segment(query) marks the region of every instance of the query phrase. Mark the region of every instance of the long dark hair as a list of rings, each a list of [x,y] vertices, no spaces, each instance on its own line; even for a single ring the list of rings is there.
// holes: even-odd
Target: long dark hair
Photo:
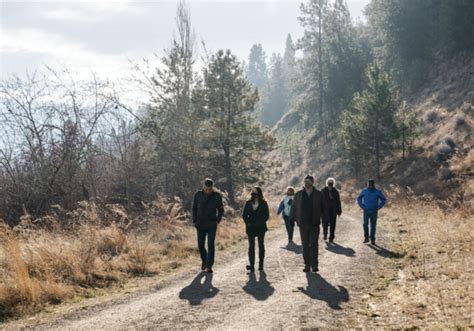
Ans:
[[[258,193],[257,198],[258,198],[258,202],[261,203],[265,200],[264,198],[262,189],[258,186],[255,186],[254,188],[257,192]]]

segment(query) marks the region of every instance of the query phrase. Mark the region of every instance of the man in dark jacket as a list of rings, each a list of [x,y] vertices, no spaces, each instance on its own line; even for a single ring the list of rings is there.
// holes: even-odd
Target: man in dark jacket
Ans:
[[[368,188],[363,189],[360,193],[357,199],[358,205],[363,211],[363,219],[364,239],[364,243],[368,243],[370,237],[371,244],[375,244],[375,238],[378,210],[384,207],[386,199],[381,190],[377,189],[375,186],[375,181],[372,179],[368,181]],[[370,223],[370,233],[369,230],[369,221]]]
[[[318,241],[320,230],[321,217],[322,217],[324,210],[322,195],[314,186],[314,178],[308,175],[305,179],[305,183],[304,188],[296,193],[295,195],[290,214],[290,221],[296,222],[300,230],[300,234],[303,248],[303,256],[305,265],[304,272],[309,272],[311,267],[312,272],[318,272]]]
[[[217,227],[221,220],[224,212],[223,204],[221,195],[218,192],[214,191],[214,182],[208,178],[204,180],[203,189],[195,193],[193,202],[192,211],[193,222],[197,228],[198,246],[202,262],[201,269],[211,273],[213,272],[212,267],[214,263],[215,247],[215,239]],[[208,239],[208,251],[206,251],[205,245],[206,235]]]
[[[323,219],[323,228],[324,240],[327,240],[328,234],[328,227],[329,229],[329,242],[332,243],[334,242],[337,216],[340,216],[342,213],[341,202],[340,198],[339,193],[335,187],[335,182],[334,178],[329,177],[326,181],[326,187],[323,188],[321,192],[323,196],[324,204],[326,207]]]

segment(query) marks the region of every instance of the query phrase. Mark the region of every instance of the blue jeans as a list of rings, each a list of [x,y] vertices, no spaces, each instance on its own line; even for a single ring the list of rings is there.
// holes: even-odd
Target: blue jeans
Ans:
[[[215,241],[217,226],[214,226],[209,228],[197,228],[197,232],[198,246],[201,258],[203,263],[206,263],[206,266],[210,268],[214,265],[215,247]],[[208,239],[208,250],[206,251],[205,245],[206,235]]]
[[[289,217],[290,216],[283,215],[283,217],[286,229],[288,236],[288,241],[291,242],[293,241],[293,237],[294,229],[295,225],[294,222],[290,222]]]
[[[375,241],[376,228],[377,220],[377,211],[368,211],[364,210],[363,219],[364,237],[366,240],[369,239]],[[370,236],[369,233],[369,221],[370,223]]]

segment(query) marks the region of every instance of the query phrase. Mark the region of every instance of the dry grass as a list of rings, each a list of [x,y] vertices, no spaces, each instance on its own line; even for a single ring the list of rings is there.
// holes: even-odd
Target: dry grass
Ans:
[[[96,289],[122,284],[132,277],[154,275],[172,270],[198,256],[194,228],[189,222],[189,218],[180,205],[180,201],[157,201],[145,207],[145,211],[135,218],[129,217],[123,209],[118,206],[99,206],[94,203],[81,202],[78,209],[69,213],[59,210],[58,213],[39,220],[32,220],[28,216],[24,217],[20,226],[13,229],[3,225],[0,229],[0,267],[3,271],[0,275],[0,321],[39,311],[49,304],[57,304],[72,298],[94,295]],[[217,249],[223,249],[245,238],[243,222],[236,220],[236,214],[231,211],[218,231]]]
[[[381,222],[387,223],[392,239],[392,250],[399,252],[400,259],[387,259],[377,276],[378,280],[374,286],[373,291],[376,295],[370,298],[367,306],[372,313],[367,314],[371,318],[366,322],[373,327],[410,328],[452,328],[463,329],[473,325],[473,312],[474,292],[472,287],[474,283],[473,244],[474,230],[472,226],[474,219],[472,211],[468,206],[449,204],[441,205],[432,201],[423,201],[414,197],[399,199],[392,199],[391,206],[385,212]]]

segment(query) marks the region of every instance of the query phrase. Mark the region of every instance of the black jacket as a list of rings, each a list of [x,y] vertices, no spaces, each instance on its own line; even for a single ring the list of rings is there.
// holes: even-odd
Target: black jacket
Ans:
[[[196,227],[203,228],[209,228],[217,225],[221,221],[224,211],[222,199],[221,195],[217,192],[213,192],[209,195],[206,195],[202,190],[195,193],[193,202],[192,211],[193,222]]]
[[[262,201],[254,212],[251,199],[245,203],[242,215],[244,221],[246,225],[246,231],[248,235],[259,235],[263,234],[267,231],[267,227],[266,223],[269,218],[269,209],[268,205],[266,201]]]
[[[330,188],[327,187],[323,188],[321,192],[322,192],[325,206],[327,207],[326,210],[328,213],[331,212],[334,214],[330,216],[340,215],[342,212],[341,202],[339,193],[336,188],[332,187],[332,198],[331,198],[329,189]]]
[[[290,214],[290,222],[296,222],[298,226],[303,228],[319,226],[324,213],[326,209],[322,195],[322,193],[313,186],[313,191],[310,197],[310,201],[311,210],[303,210],[303,206],[305,190],[304,188],[296,193],[294,197],[292,206]],[[305,219],[306,213],[310,213],[311,219],[309,225]]]

